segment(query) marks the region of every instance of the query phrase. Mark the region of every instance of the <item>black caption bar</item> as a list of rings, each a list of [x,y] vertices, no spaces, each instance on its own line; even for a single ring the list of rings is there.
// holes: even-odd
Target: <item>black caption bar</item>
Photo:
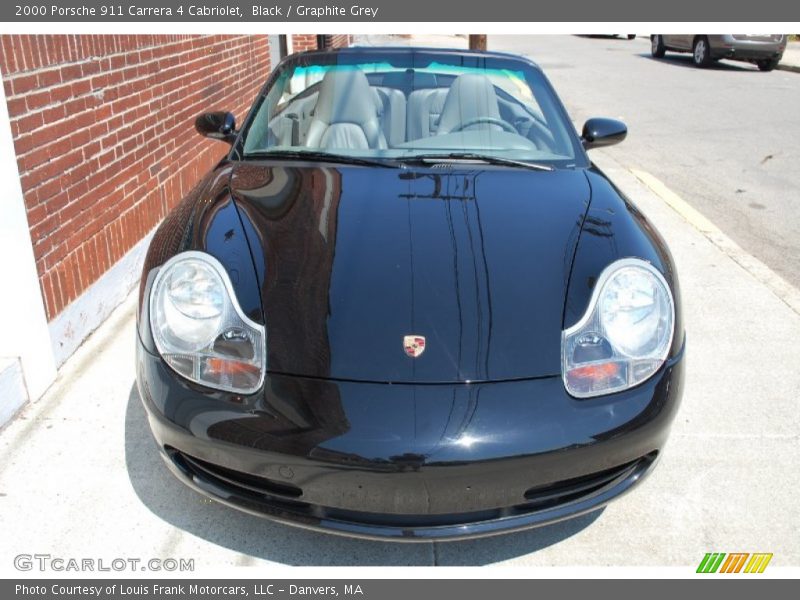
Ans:
[[[209,600],[221,598],[228,600],[323,600],[334,598],[361,600],[423,600],[455,597],[461,600],[484,600],[488,598],[502,598],[506,600],[529,600],[533,598],[601,598],[611,595],[629,597],[646,597],[650,600],[673,600],[676,596],[694,592],[700,587],[707,593],[723,594],[727,599],[752,598],[755,593],[764,594],[785,592],[787,598],[793,581],[773,579],[722,579],[696,578],[691,580],[675,580],[656,581],[643,579],[622,581],[608,580],[421,580],[417,579],[389,580],[354,579],[318,580],[116,580],[107,579],[87,580],[68,579],[60,580],[3,580],[0,584],[0,598],[19,600]]]
[[[741,22],[796,22],[800,20],[800,3],[783,0],[760,0],[757,4],[743,0],[671,0],[667,2],[644,2],[640,0],[574,0],[566,2],[505,0],[478,1],[474,0],[357,0],[297,2],[238,0],[183,1],[163,0],[120,1],[74,0],[33,0],[12,2],[0,4],[0,15],[4,22],[56,22],[60,21],[87,22],[276,22],[604,22]]]

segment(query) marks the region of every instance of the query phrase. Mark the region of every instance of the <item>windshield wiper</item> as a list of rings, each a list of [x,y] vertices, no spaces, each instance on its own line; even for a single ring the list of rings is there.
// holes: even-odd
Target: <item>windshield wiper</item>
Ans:
[[[407,157],[401,157],[397,160],[408,161],[417,161],[425,163],[463,160],[470,161],[479,161],[487,164],[507,166],[540,171],[554,171],[553,167],[548,165],[483,154],[464,152],[454,152],[452,153],[435,153],[419,155],[411,155]]]
[[[350,156],[314,150],[305,151],[293,150],[275,150],[271,151],[261,151],[251,152],[244,155],[244,160],[251,159],[278,159],[318,161],[323,161],[333,163],[355,165],[388,167],[389,168],[401,168],[398,164],[381,160]]]

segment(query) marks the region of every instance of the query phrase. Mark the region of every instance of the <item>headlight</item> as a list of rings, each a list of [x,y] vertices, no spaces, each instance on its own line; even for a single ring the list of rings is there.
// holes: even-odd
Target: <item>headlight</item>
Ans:
[[[223,266],[213,257],[202,252],[190,251],[175,256],[164,264],[154,280],[150,297],[150,323],[157,350],[171,368],[188,379],[213,388],[246,394],[255,392],[262,385],[265,369],[265,329],[244,315],[237,301],[229,278]]]
[[[665,361],[672,343],[674,328],[674,303],[670,289],[660,272],[644,260],[628,258],[616,261],[606,268],[599,277],[586,313],[580,321],[562,333],[562,374],[567,391],[574,396],[583,398],[620,391],[638,385],[654,374]]]

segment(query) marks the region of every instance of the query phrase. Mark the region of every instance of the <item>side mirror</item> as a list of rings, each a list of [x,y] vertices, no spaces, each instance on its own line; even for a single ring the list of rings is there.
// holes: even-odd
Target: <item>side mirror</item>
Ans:
[[[605,118],[592,118],[587,120],[583,128],[581,139],[584,148],[587,150],[594,148],[613,145],[623,141],[627,135],[627,126],[622,122],[617,120]]]
[[[205,113],[197,117],[195,121],[195,128],[197,132],[204,136],[212,139],[224,141],[233,144],[236,134],[236,124],[234,115],[229,112],[218,111]]]

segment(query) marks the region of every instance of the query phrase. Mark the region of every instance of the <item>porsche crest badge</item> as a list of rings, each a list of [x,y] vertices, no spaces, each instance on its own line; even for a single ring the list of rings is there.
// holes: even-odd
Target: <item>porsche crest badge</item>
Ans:
[[[424,336],[418,335],[406,335],[403,340],[403,346],[406,354],[412,358],[417,358],[424,352],[426,344],[426,340]]]

